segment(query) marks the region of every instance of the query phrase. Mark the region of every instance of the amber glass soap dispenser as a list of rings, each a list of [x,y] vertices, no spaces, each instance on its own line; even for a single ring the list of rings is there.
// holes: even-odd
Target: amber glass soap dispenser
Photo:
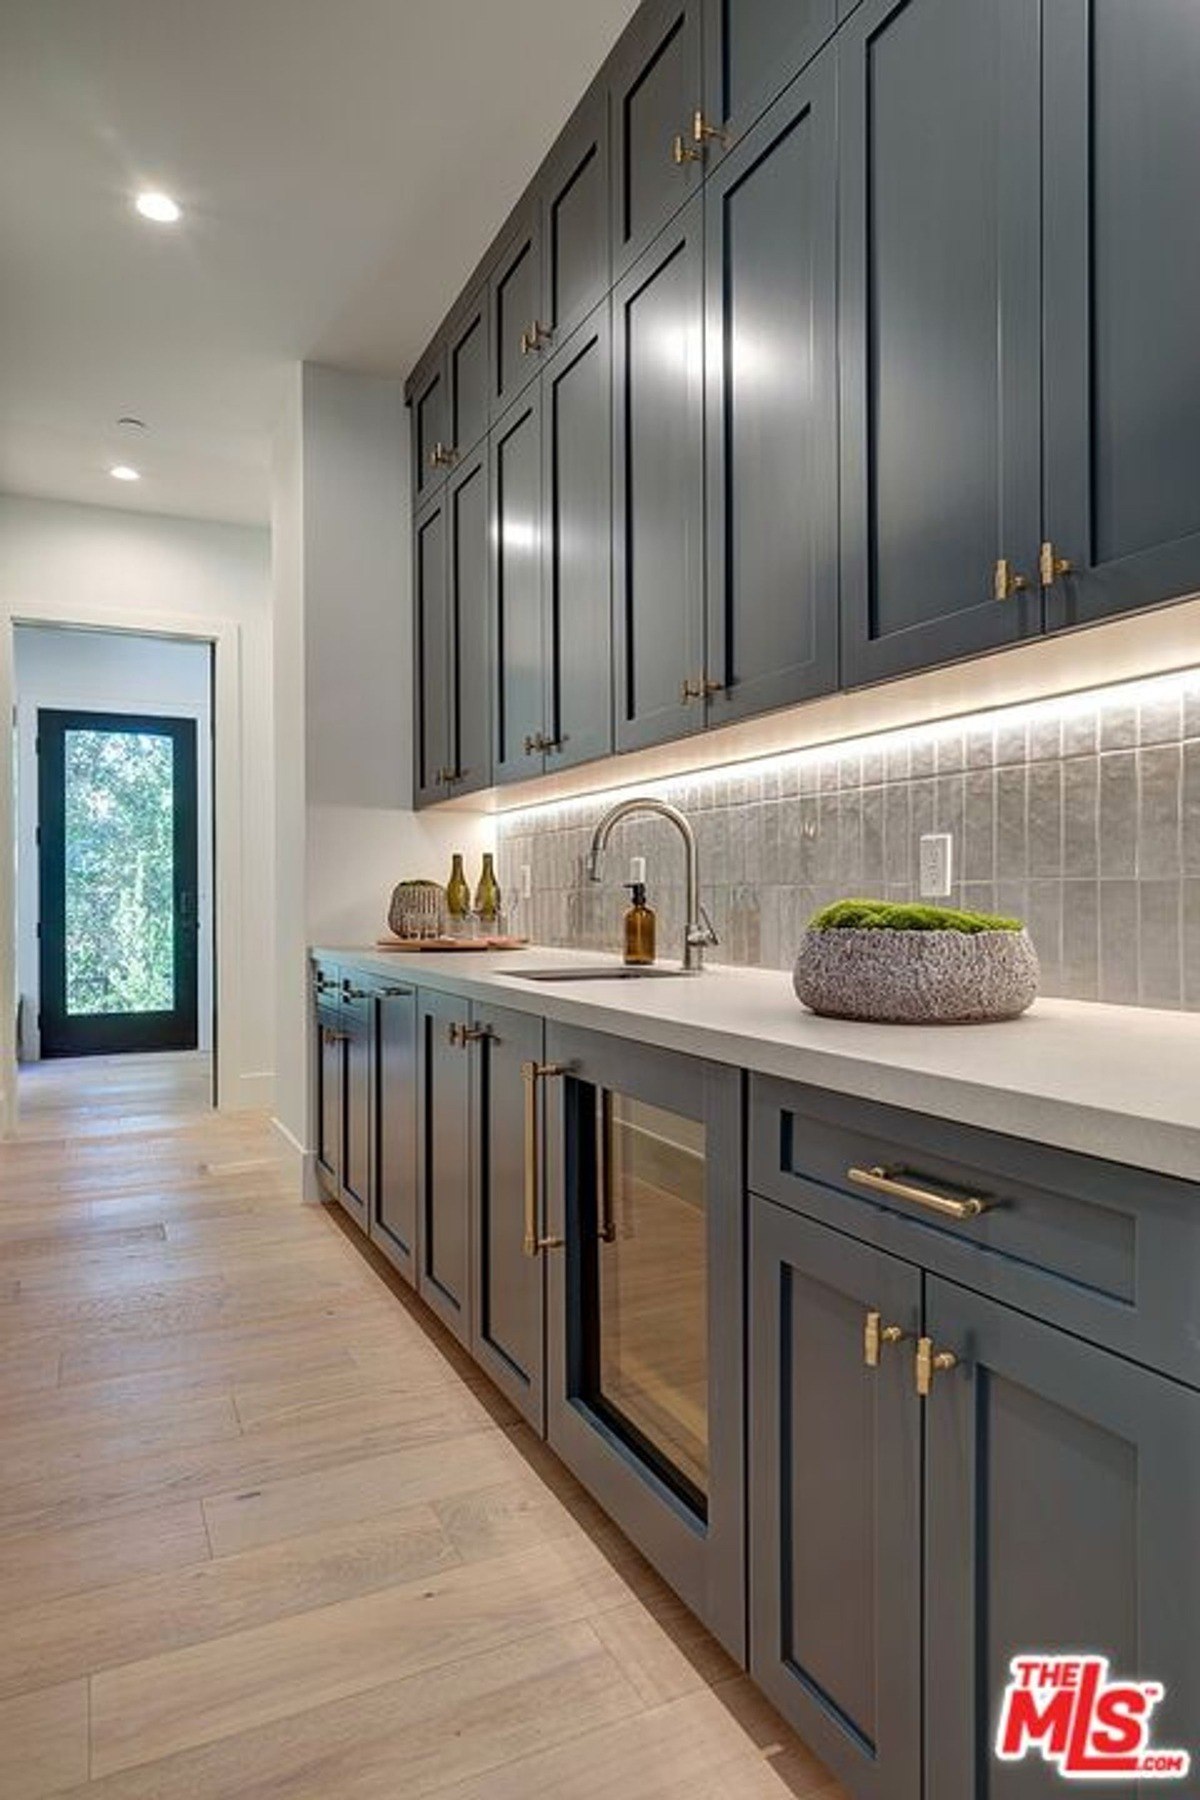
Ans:
[[[655,960],[656,934],[656,914],[646,903],[646,886],[641,881],[626,884],[631,894],[631,904],[624,917],[624,961],[626,965],[643,966],[652,964]]]

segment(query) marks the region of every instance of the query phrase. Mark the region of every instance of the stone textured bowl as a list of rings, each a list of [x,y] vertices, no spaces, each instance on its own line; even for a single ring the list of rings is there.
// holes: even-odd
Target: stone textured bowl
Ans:
[[[1037,995],[1039,968],[1036,952],[1027,931],[994,930],[971,933],[949,930],[846,929],[806,930],[796,960],[793,980],[798,999],[815,1013],[832,1017],[894,1023],[966,1023],[1011,1019],[1025,1011]]]

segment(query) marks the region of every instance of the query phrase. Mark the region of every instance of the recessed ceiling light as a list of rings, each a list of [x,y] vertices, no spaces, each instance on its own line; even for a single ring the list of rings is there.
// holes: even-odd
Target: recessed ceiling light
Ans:
[[[135,207],[139,214],[149,220],[159,223],[174,223],[181,217],[181,209],[175,200],[168,195],[158,191],[145,191],[136,196]]]
[[[115,479],[126,482],[132,482],[140,480],[140,472],[131,466],[124,464],[118,464],[110,468],[110,475]]]

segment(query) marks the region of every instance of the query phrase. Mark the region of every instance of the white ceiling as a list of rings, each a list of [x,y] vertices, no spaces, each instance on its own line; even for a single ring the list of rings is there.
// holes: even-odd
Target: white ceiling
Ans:
[[[0,0],[0,490],[211,518],[265,520],[270,444],[291,364],[304,357],[379,373],[405,374],[634,8],[634,0]],[[145,186],[167,189],[185,208],[179,226],[150,226],[131,210],[131,196]],[[123,459],[145,471],[141,484],[117,484],[106,469]],[[121,414],[143,417],[150,429],[134,438],[114,425]]]

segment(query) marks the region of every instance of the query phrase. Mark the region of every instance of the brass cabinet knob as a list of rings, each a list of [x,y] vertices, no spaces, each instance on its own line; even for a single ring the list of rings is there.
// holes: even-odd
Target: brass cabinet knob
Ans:
[[[903,1341],[906,1335],[902,1327],[896,1323],[883,1324],[880,1312],[872,1309],[866,1315],[864,1322],[864,1363],[869,1368],[878,1369],[882,1347]]]
[[[923,1336],[918,1339],[915,1362],[916,1391],[921,1398],[928,1397],[932,1389],[935,1374],[949,1372],[958,1366],[959,1358],[952,1350],[936,1350],[932,1338]]]
[[[702,151],[689,144],[683,133],[678,133],[674,138],[672,144],[672,161],[676,167],[685,167],[690,163],[702,160]]]
[[[1029,583],[1026,577],[1016,571],[1008,558],[1002,557],[996,561],[994,568],[993,583],[994,598],[998,601],[1006,601],[1018,593],[1028,589]]]
[[[1057,580],[1073,572],[1073,565],[1070,560],[1058,554],[1052,541],[1047,540],[1041,544],[1039,554],[1039,571],[1040,583],[1043,589],[1053,586]]]
[[[701,107],[694,111],[692,122],[692,138],[694,143],[701,146],[711,141],[719,142],[722,147],[728,147],[729,141],[728,133],[722,128],[713,125],[707,121]]]

